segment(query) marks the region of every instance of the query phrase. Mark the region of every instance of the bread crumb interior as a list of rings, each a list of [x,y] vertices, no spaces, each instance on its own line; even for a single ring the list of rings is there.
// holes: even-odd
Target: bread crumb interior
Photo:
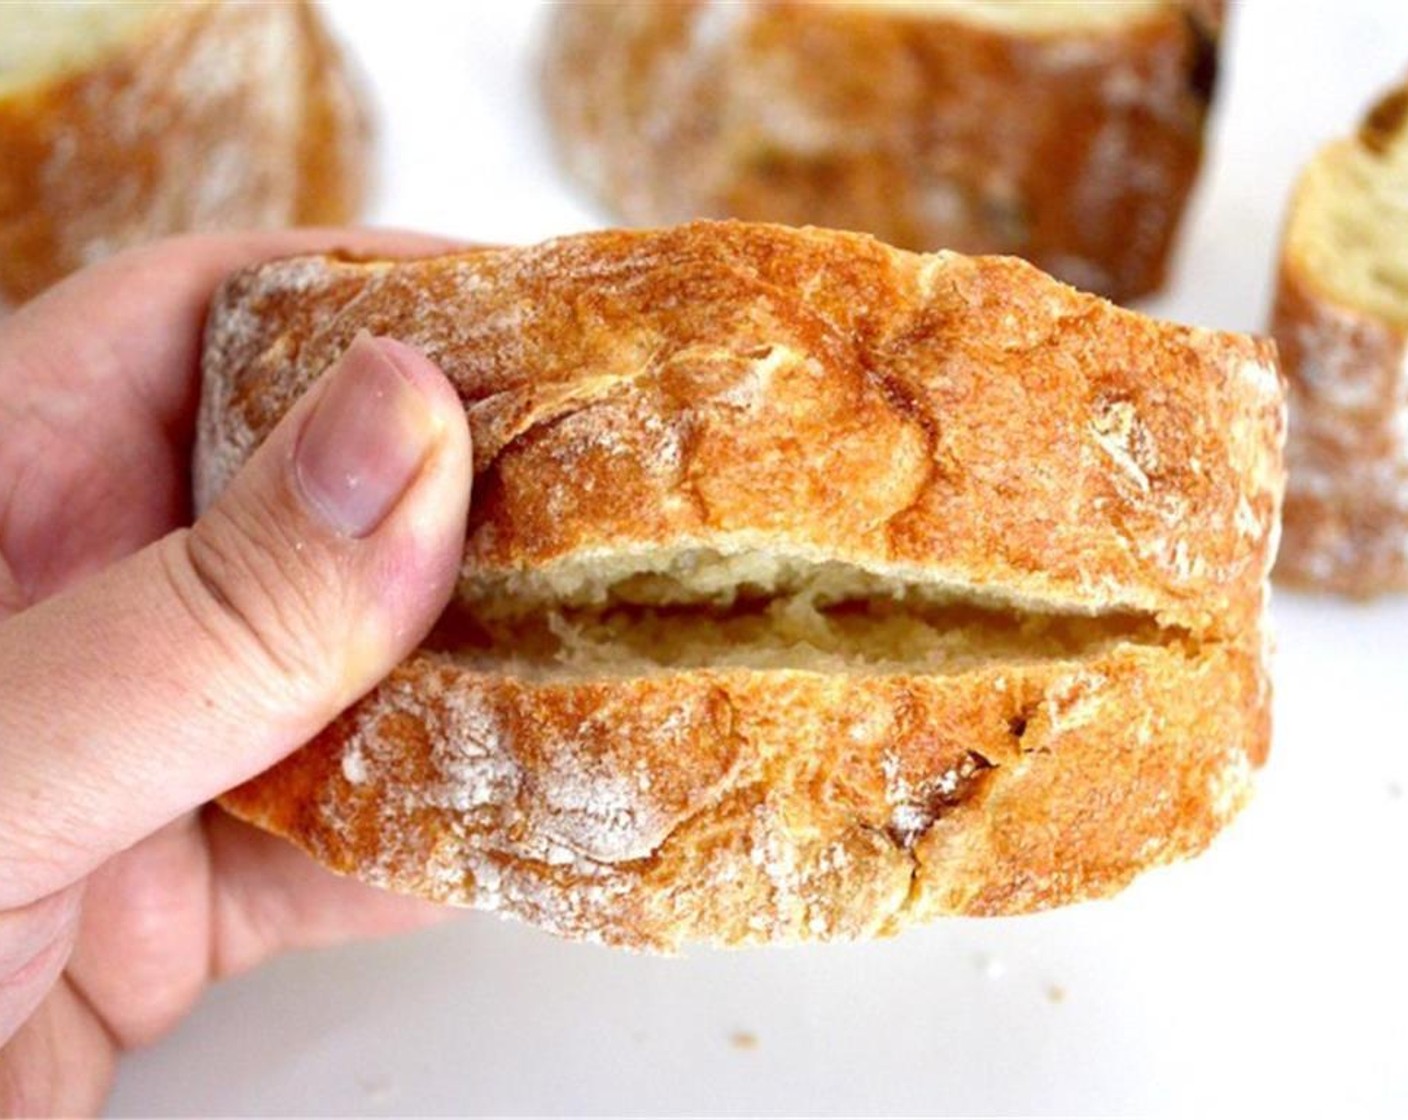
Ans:
[[[963,670],[996,658],[1009,662],[1080,657],[1119,643],[1164,644],[1171,634],[1140,612],[1101,613],[1022,606],[866,571],[844,563],[783,558],[761,550],[726,554],[705,550],[688,550],[596,565],[582,562],[533,576],[479,581],[442,619],[427,645],[471,667],[532,677],[632,675],[679,668],[741,668],[846,673],[862,671],[940,673]]]
[[[916,14],[960,19],[1005,30],[1036,32],[1054,32],[1117,26],[1136,21],[1164,9],[1163,0],[1123,0],[1100,3],[1075,3],[1056,0],[845,0],[836,7],[871,8],[898,14]]]
[[[72,0],[8,0],[0,5],[0,96],[27,82],[53,78],[80,68],[105,53],[136,37],[145,25],[176,12],[180,5],[145,2],[76,2]]]
[[[1398,90],[1372,109],[1357,138],[1333,143],[1316,155],[1304,174],[1289,234],[1290,248],[1338,301],[1364,309],[1396,326],[1408,329],[1408,95]]]

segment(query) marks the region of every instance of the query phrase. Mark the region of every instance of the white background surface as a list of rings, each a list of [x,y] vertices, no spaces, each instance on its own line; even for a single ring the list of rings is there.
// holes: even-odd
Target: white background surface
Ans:
[[[175,1036],[126,1062],[110,1109],[115,1113],[715,1112],[1065,1114],[1408,1115],[1408,599],[1356,607],[1278,594],[1277,741],[1254,804],[1201,860],[1147,876],[1118,899],[1024,919],[943,923],[883,944],[729,953],[697,951],[683,960],[659,960],[567,943],[481,914],[399,941],[295,957],[214,991]],[[384,146],[379,221],[498,241],[532,240],[601,223],[554,175],[533,103],[531,48],[541,14],[530,5],[374,3],[333,6],[333,16],[369,71],[381,110]],[[1408,2],[1254,0],[1236,6],[1208,161],[1169,294],[1148,309],[1182,320],[1245,330],[1264,324],[1277,228],[1292,173],[1319,141],[1346,130],[1376,92],[1408,66]]]

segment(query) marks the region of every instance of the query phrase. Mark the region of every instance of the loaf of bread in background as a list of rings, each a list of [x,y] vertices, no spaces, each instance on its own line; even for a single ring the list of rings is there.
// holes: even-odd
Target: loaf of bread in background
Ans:
[[[889,3],[727,3],[687,1],[559,4],[547,34],[542,86],[563,165],[613,212],[629,223],[654,225],[706,216],[863,230],[906,249],[1018,254],[1078,287],[1123,300],[1152,292],[1162,284],[1181,215],[1200,166],[1204,128],[1217,74],[1221,0],[1138,0],[1092,4],[1007,0]]]
[[[314,7],[303,1],[246,4],[215,0],[139,3],[101,2],[90,4],[26,2],[0,4],[0,306],[29,298],[73,270],[123,248],[170,234],[193,230],[347,223],[361,210],[368,174],[368,116],[345,62]]]
[[[1400,86],[1383,97],[1366,115],[1356,135],[1330,143],[1306,167],[1292,197],[1283,240],[1271,328],[1285,362],[1291,409],[1287,454],[1289,471],[1284,542],[1276,575],[1288,582],[1359,597],[1408,589],[1408,86]]]
[[[463,396],[474,443],[476,482],[458,596],[428,643],[308,747],[222,800],[227,810],[297,842],[329,867],[396,889],[514,915],[561,934],[638,947],[869,937],[945,914],[1014,914],[1112,893],[1143,869],[1198,852],[1243,803],[1270,734],[1261,611],[1279,516],[1284,400],[1270,343],[1153,321],[1061,285],[1020,260],[902,253],[862,235],[725,222],[648,232],[606,232],[412,262],[300,258],[245,270],[223,285],[209,317],[196,468],[198,503],[208,504],[296,399],[362,329],[406,340],[439,363]]]

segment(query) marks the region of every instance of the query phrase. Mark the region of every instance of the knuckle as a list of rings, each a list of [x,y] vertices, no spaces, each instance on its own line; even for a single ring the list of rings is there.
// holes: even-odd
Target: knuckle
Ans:
[[[282,685],[301,684],[316,689],[327,680],[331,660],[324,635],[331,612],[324,604],[337,602],[336,590],[301,542],[291,540],[274,510],[232,511],[217,505],[195,528],[178,535],[166,559],[168,576],[181,602],[202,633],[225,651],[243,671],[276,677]]]
[[[12,990],[33,980],[36,969],[55,948],[66,950],[71,944],[78,913],[76,892],[72,888],[44,895],[26,904],[0,911],[0,999],[8,989]]]

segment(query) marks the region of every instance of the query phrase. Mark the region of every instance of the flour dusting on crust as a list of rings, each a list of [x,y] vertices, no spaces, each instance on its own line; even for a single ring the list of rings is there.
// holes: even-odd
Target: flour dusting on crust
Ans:
[[[575,177],[629,223],[654,226],[705,215],[866,230],[900,246],[1018,254],[1082,287],[1124,299],[1157,288],[1197,168],[1215,69],[1219,4],[1034,5],[1012,18],[991,18],[1003,5],[756,5],[696,1],[653,5],[561,4],[550,23],[543,77],[544,96],[562,160]],[[1110,18],[1087,19],[1091,6]]]
[[[225,284],[210,315],[198,452],[199,492],[208,502],[293,403],[362,329],[403,339],[437,360],[461,395],[474,439],[476,482],[457,609],[488,638],[444,639],[416,653],[306,749],[223,800],[234,812],[292,838],[330,866],[386,886],[522,919],[562,934],[663,951],[699,939],[729,944],[874,937],[941,914],[1014,914],[1113,892],[1146,866],[1198,852],[1240,803],[1241,775],[1265,756],[1268,702],[1261,617],[1277,517],[1284,404],[1267,344],[1154,322],[1059,285],[1017,260],[907,255],[857,235],[702,222],[670,231],[595,233],[534,246],[399,263],[301,259],[248,269]],[[910,596],[933,589],[944,658],[894,649],[877,661],[844,642],[832,654],[779,590],[789,565],[843,571],[852,585],[887,589],[835,601],[833,621],[875,632],[925,609]],[[665,656],[689,616],[706,631],[767,619],[780,639],[772,661]],[[703,602],[653,598],[652,581],[694,573]],[[589,626],[611,649],[583,657],[573,639]],[[497,630],[509,605],[529,612],[520,629]]]
[[[4,176],[15,176],[9,206],[0,227],[0,287],[27,296],[71,271],[128,248],[181,232],[347,222],[356,215],[364,191],[367,120],[356,91],[316,12],[303,3],[195,3],[162,5],[132,36],[85,62],[80,72],[44,79],[0,97],[0,162],[25,160],[23,168],[5,166]]]

